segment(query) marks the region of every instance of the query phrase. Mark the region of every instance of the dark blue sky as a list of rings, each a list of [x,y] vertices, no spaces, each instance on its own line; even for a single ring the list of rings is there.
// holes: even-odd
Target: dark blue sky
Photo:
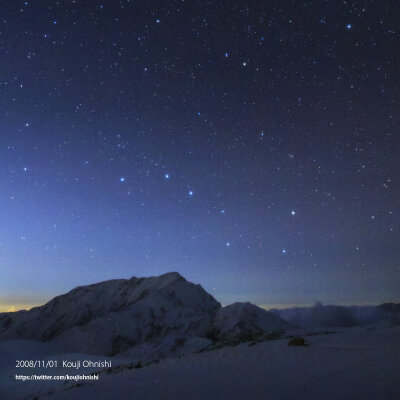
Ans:
[[[399,177],[400,21],[399,3],[395,1],[89,1],[6,1],[0,5],[0,310],[41,303],[76,286],[113,278],[156,275],[175,270],[190,280],[201,284],[223,304],[245,299],[262,305],[309,304],[315,301],[361,304],[400,300],[400,181]]]

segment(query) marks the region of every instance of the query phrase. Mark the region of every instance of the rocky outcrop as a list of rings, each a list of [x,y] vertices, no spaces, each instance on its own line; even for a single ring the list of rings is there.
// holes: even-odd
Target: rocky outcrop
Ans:
[[[299,337],[291,339],[288,343],[289,346],[308,346],[308,345],[303,337]]]

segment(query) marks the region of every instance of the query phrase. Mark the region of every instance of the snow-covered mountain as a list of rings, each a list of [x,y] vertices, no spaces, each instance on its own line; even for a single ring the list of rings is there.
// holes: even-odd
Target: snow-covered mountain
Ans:
[[[32,339],[51,343],[60,352],[80,352],[88,354],[114,355],[118,354],[132,358],[137,357],[142,359],[144,355],[161,356],[173,353],[178,347],[183,348],[186,342],[186,349],[207,347],[205,339],[212,331],[214,341],[223,340],[242,340],[281,329],[287,325],[278,317],[249,303],[238,303],[224,308],[200,286],[189,282],[174,271],[157,277],[122,279],[117,279],[75,288],[66,294],[58,296],[43,306],[26,311],[0,314],[0,340],[13,339]]]
[[[242,303],[238,302],[219,309],[215,316],[212,329],[212,333],[216,339],[228,341],[239,341],[250,340],[266,334],[271,334],[283,331],[289,327],[289,324],[276,315],[252,304],[248,302]]]
[[[66,351],[81,351],[94,354],[116,354],[132,346],[160,339],[170,335],[181,336],[202,336],[208,328],[213,314],[222,306],[199,285],[195,285],[187,281],[177,273],[168,273],[158,277],[111,280],[87,286],[78,287],[66,294],[58,296],[43,306],[26,311],[0,314],[0,339],[30,339],[55,342]]]

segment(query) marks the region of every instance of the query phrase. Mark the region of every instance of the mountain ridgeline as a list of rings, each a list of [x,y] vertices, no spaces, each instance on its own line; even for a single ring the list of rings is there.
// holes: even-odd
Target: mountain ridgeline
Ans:
[[[27,311],[0,314],[0,340],[15,339],[35,340],[52,343],[59,351],[106,355],[132,355],[144,352],[162,354],[170,353],[180,346],[202,343],[202,347],[207,347],[207,343],[224,340],[239,341],[253,338],[282,331],[289,325],[279,317],[249,303],[238,303],[222,308],[220,304],[200,286],[187,281],[179,273],[172,272],[157,277],[122,279],[111,280],[91,285],[78,287],[65,294],[56,297],[44,305]]]

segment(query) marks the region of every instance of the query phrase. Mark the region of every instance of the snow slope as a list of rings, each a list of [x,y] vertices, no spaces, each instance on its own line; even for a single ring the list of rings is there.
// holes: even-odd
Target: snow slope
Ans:
[[[233,341],[237,340],[241,341],[253,339],[261,335],[266,335],[282,331],[288,328],[289,324],[276,315],[252,304],[248,302],[242,303],[238,302],[222,308],[217,311],[213,325],[213,336],[218,340]]]
[[[48,342],[42,342],[31,340],[22,340],[16,339],[12,340],[0,341],[0,400],[18,400],[35,397],[28,394],[33,393],[39,393],[46,392],[50,390],[58,390],[64,385],[59,381],[23,381],[15,379],[15,375],[40,375],[44,374],[49,375],[53,375],[76,374],[76,370],[67,370],[62,367],[62,360],[66,359],[71,361],[80,360],[84,360],[99,361],[104,360],[104,356],[98,356],[75,353],[63,354],[59,354],[52,344]],[[58,368],[16,368],[16,360],[40,360],[46,362],[50,360],[58,362]],[[80,369],[79,373],[89,374],[94,371],[99,370],[99,368],[85,368],[85,370]],[[126,362],[126,360],[117,358],[106,358],[116,364]]]
[[[263,400],[267,399],[286,400],[394,400],[400,398],[400,326],[385,326],[375,328],[343,328],[343,332],[338,334],[311,336],[306,340],[311,344],[306,347],[289,347],[286,339],[262,342],[252,346],[245,343],[234,347],[228,346],[218,350],[205,352],[176,359],[168,359],[144,368],[127,370],[114,374],[103,374],[97,382],[85,383],[78,387],[71,385],[39,397],[48,400],[107,400],[115,398],[122,400],[141,399],[152,400],[185,400],[189,398],[193,400]]]

